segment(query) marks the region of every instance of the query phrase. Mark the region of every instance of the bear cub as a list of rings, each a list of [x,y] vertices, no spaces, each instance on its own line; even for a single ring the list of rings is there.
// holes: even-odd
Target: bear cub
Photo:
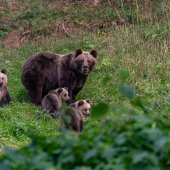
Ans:
[[[75,132],[81,132],[83,129],[84,121],[84,117],[83,115],[89,116],[90,114],[90,110],[89,112],[90,106],[90,100],[88,99],[84,100],[81,100],[71,104],[60,113],[60,126],[63,130],[64,128],[69,129],[71,126]]]
[[[10,95],[8,91],[7,84],[7,78],[6,71],[7,70],[4,69],[0,70],[0,107],[3,107],[3,105],[1,101],[3,101],[5,103],[9,103],[11,100]]]
[[[49,113],[54,119],[55,117],[55,113],[60,110],[60,109],[62,105],[62,101],[69,101],[70,99],[70,97],[68,95],[68,88],[64,87],[66,88],[59,88],[55,90],[50,91],[43,99],[42,102],[42,107],[45,111],[49,111]]]

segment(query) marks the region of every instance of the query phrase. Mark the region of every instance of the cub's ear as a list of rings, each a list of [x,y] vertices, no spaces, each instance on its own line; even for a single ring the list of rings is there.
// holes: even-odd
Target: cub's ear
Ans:
[[[64,89],[68,91],[68,87],[63,87]]]
[[[82,106],[84,103],[83,99],[82,101],[81,99],[78,103],[78,107]]]
[[[93,50],[89,53],[94,56],[95,59],[97,55],[97,51],[95,50]]]
[[[85,101],[90,104],[90,99],[86,99]]]
[[[59,95],[63,90],[61,87],[60,88],[59,87],[57,91]]]
[[[2,69],[1,72],[2,73],[6,74],[6,70],[4,69]]]
[[[77,49],[75,52],[75,57],[76,57],[81,54],[82,54],[82,50],[81,49]]]

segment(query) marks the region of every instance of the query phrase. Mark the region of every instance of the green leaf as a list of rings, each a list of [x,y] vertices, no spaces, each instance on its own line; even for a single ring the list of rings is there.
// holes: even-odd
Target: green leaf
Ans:
[[[92,106],[91,111],[91,118],[98,118],[104,115],[105,114],[109,111],[109,106],[107,104],[103,103],[100,103],[95,106]]]
[[[83,159],[85,163],[88,159],[89,159],[96,155],[97,151],[97,149],[95,148],[92,149],[83,154]]]
[[[111,108],[112,113],[116,113],[117,109],[117,107],[112,105]]]
[[[79,25],[83,25],[83,22],[79,22]],[[95,45],[91,45],[93,46]],[[90,45],[89,46],[90,48]],[[92,47],[92,48],[93,48],[94,47]]]
[[[102,63],[102,66],[110,66],[111,64],[110,58],[103,58],[102,61],[101,65]]]
[[[136,97],[132,103],[134,105],[141,108],[146,114],[148,111],[147,107],[142,103],[139,97]]]
[[[127,80],[125,79],[129,78],[130,75],[128,70],[126,69],[120,69],[119,72],[120,75],[123,80]]]
[[[111,77],[108,75],[104,77],[102,81],[102,86],[106,86],[109,81],[111,81]]]
[[[137,121],[142,121],[142,123],[149,123],[151,121],[148,119],[149,118],[144,115],[133,115],[133,119]]]
[[[96,46],[91,44],[89,46],[90,48],[94,48]],[[83,22],[82,24],[78,23],[81,25],[83,25]]]
[[[113,170],[126,170],[125,165],[119,164],[116,164],[112,165]]]
[[[123,86],[125,85],[120,85],[119,88],[120,92],[124,95],[129,99],[131,100],[134,96],[135,92],[134,87],[131,85],[127,85]]]
[[[107,148],[103,150],[102,157],[104,158],[109,162],[113,157],[114,153],[114,149],[110,147],[107,147]]]
[[[165,147],[165,145],[168,141],[169,140],[165,137],[164,137],[160,139],[155,142],[156,147],[155,148],[156,151],[160,150],[160,149]]]
[[[126,141],[125,134],[123,133],[121,133],[116,137],[115,142],[116,144],[121,145]]]
[[[141,153],[133,155],[133,163],[136,163],[141,161],[149,154],[146,152],[141,152]]]

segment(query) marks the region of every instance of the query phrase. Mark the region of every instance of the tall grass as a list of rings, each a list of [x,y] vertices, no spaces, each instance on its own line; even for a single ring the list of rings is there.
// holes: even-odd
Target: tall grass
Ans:
[[[29,138],[27,136],[27,131],[31,130],[39,135],[46,136],[55,136],[60,134],[59,125],[59,120],[54,120],[43,113],[41,107],[36,107],[31,104],[26,91],[21,82],[21,67],[27,58],[33,54],[40,51],[48,51],[63,54],[74,51],[78,48],[80,48],[85,51],[90,51],[93,47],[98,51],[96,69],[91,73],[82,91],[77,95],[76,100],[90,98],[94,106],[101,102],[109,103],[117,105],[122,105],[122,99],[124,100],[124,104],[130,108],[130,104],[124,99],[117,89],[117,86],[122,83],[135,85],[136,91],[136,96],[140,96],[144,102],[150,109],[151,113],[153,113],[152,118],[156,117],[160,114],[168,114],[170,105],[169,103],[170,81],[170,53],[169,49],[170,45],[170,24],[169,20],[170,16],[170,1],[163,1],[152,15],[138,15],[139,22],[135,25],[130,25],[126,28],[124,25],[111,27],[109,31],[99,31],[92,33],[83,33],[75,37],[75,39],[69,38],[56,39],[48,38],[45,39],[41,38],[36,42],[27,42],[22,48],[9,48],[1,44],[0,49],[0,69],[4,68],[7,70],[9,91],[13,102],[9,105],[4,105],[4,109],[0,109],[0,149],[6,145],[16,148],[23,146],[25,143],[29,142]],[[126,110],[120,114],[118,109],[114,115],[110,113],[106,117],[112,118],[113,122],[120,122],[130,118],[129,114]],[[85,122],[85,126],[84,130],[87,131],[91,128],[99,129],[98,128],[100,120],[94,122],[88,117]],[[129,71],[130,76],[126,82],[122,82],[119,75],[119,69],[125,68]],[[102,80],[109,77],[110,81],[104,85]],[[145,17],[149,18],[147,23]]]

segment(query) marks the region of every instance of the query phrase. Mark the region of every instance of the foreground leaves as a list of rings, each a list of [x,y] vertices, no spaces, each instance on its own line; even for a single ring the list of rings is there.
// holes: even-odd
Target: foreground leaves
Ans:
[[[170,136],[168,132],[169,127],[162,121],[150,121],[146,116],[142,116],[141,120],[139,116],[134,116],[131,120],[119,126],[114,126],[110,120],[106,121],[102,126],[99,134],[96,130],[91,130],[87,133],[83,133],[72,135],[68,132],[65,133],[56,138],[38,137],[30,134],[32,141],[30,144],[16,151],[8,148],[5,148],[0,158],[0,169],[7,169],[11,170],[15,169],[19,170],[32,169],[40,170],[51,169],[65,170],[70,169],[97,169],[114,170],[118,169],[125,170],[130,170],[134,169],[136,170],[149,169],[163,170],[169,169],[170,146],[170,142],[169,140]],[[138,123],[142,121],[142,125]],[[167,118],[162,118],[163,120]]]

